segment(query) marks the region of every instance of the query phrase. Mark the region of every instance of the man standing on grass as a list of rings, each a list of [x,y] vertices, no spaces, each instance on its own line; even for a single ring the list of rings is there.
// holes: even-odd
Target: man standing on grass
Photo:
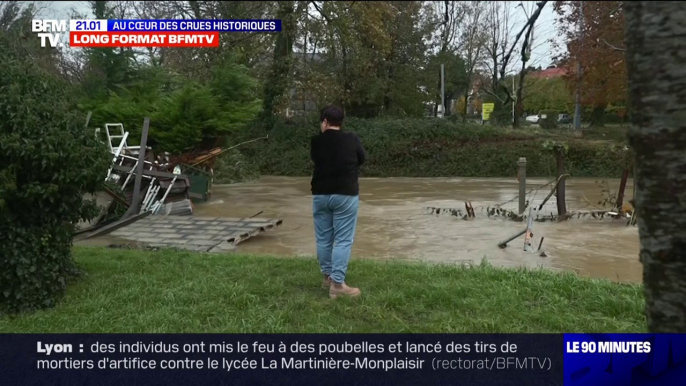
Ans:
[[[365,152],[358,135],[340,129],[345,115],[339,107],[329,106],[322,110],[320,118],[320,134],[312,138],[311,147],[311,158],[314,163],[314,171],[311,183],[313,198],[313,212],[317,251],[317,255],[321,270],[324,276],[323,287],[329,289],[329,295],[332,299],[338,296],[358,296],[361,292],[358,288],[348,287],[345,282],[345,277],[353,243],[357,220],[359,201],[359,188],[358,177],[359,167],[365,162]]]

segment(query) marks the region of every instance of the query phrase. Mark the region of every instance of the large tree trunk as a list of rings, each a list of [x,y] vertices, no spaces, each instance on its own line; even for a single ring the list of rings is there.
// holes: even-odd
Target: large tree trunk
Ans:
[[[296,25],[295,6],[294,1],[284,1],[279,3],[278,19],[282,20],[282,32],[277,35],[274,51],[273,60],[268,80],[265,85],[264,98],[263,105],[264,113],[269,119],[273,119],[277,112],[282,99],[288,92],[291,84],[293,61],[292,50],[296,35]]]
[[[686,17],[686,9],[681,2],[673,1],[665,2],[625,2],[627,59],[632,111],[632,124],[629,134],[630,144],[635,149],[637,178],[636,203],[641,245],[640,258],[644,267],[644,280],[648,326],[651,332],[686,333],[686,72],[683,60],[686,56],[686,43],[684,21]]]

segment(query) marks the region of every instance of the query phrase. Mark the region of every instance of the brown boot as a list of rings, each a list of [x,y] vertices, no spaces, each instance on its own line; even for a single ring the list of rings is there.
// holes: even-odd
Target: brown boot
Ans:
[[[339,296],[346,296],[355,297],[361,294],[360,288],[349,287],[344,283],[340,283],[332,282],[329,291],[329,295],[331,299],[335,299]]]
[[[329,275],[324,275],[324,278],[322,284],[322,288],[330,288],[332,281]]]

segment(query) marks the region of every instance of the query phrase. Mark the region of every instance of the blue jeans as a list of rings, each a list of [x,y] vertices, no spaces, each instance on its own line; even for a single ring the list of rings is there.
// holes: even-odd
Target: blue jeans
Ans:
[[[359,202],[359,196],[333,195],[313,195],[313,212],[317,251],[317,256],[322,273],[329,275],[334,282],[343,283],[345,279],[347,268],[351,253],[357,221]]]

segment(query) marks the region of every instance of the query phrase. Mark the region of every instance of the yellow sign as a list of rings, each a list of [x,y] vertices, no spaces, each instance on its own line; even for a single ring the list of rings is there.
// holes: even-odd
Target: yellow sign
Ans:
[[[486,121],[489,120],[491,113],[494,109],[494,103],[483,103],[482,106],[482,120]]]

